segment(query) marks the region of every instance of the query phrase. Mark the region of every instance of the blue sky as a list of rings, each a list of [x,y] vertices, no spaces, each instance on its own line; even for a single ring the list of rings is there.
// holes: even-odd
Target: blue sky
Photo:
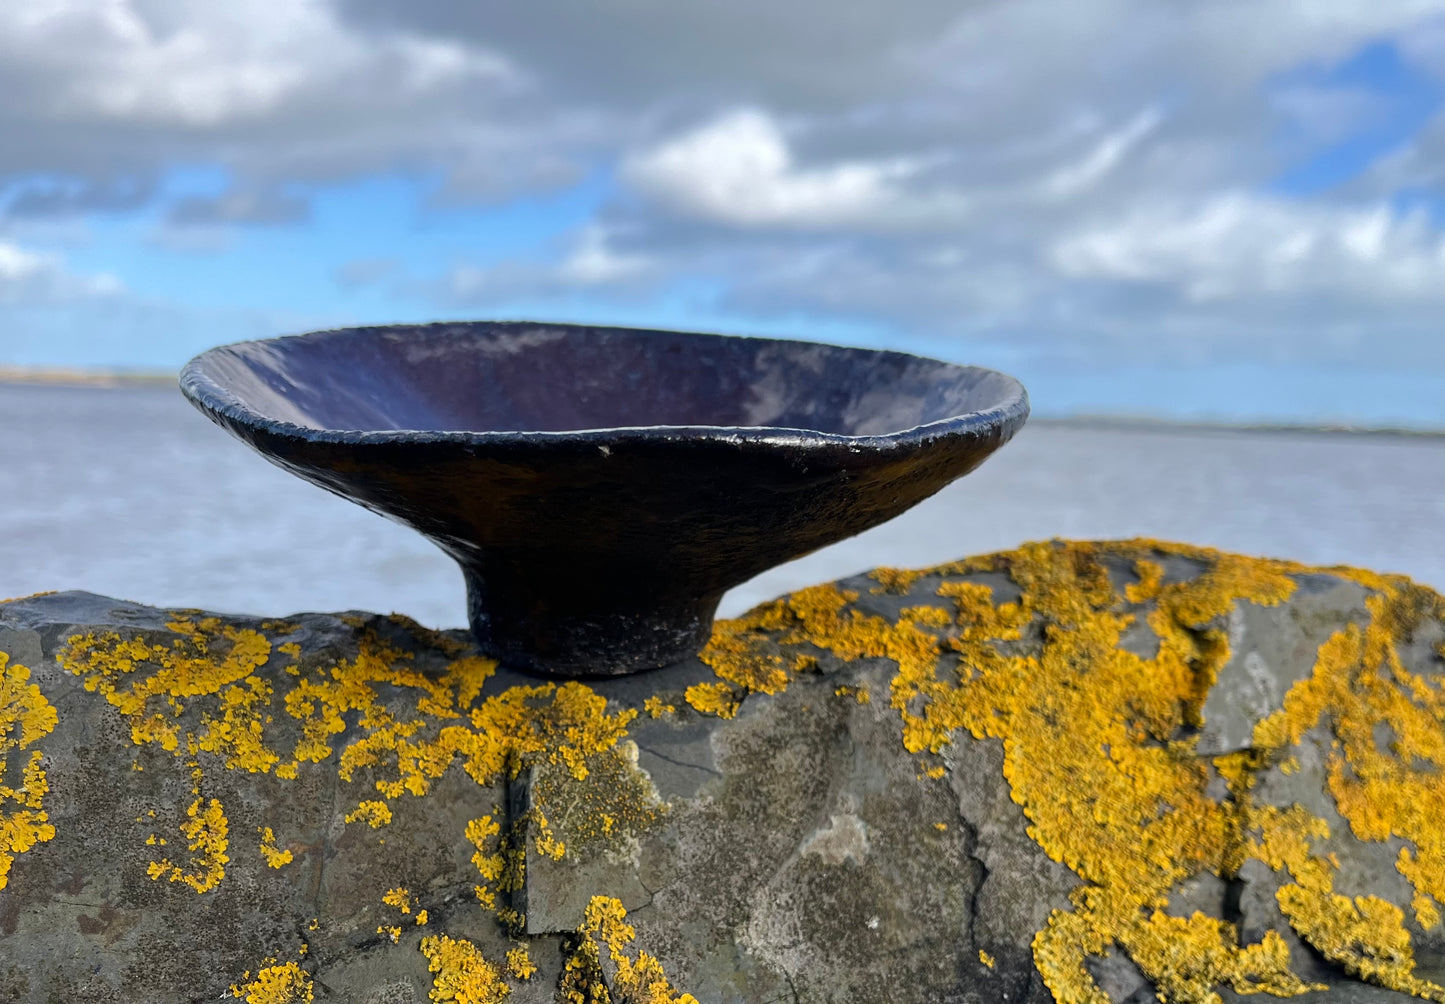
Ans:
[[[1105,3],[916,4],[903,13],[879,4],[770,6],[760,2],[682,9],[648,0],[614,10],[495,9],[427,0],[402,7],[363,0],[218,8],[187,0],[72,1],[0,11],[0,129],[0,365],[170,369],[217,342],[351,324],[461,317],[525,317],[770,334],[901,348],[1010,370],[1030,387],[1036,412],[1445,427],[1445,3],[1170,6]]]

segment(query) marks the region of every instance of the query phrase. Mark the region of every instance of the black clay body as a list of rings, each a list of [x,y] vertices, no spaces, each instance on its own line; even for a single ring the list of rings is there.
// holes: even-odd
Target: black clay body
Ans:
[[[1029,411],[1023,387],[1004,374],[901,354],[777,340],[533,323],[478,322],[340,330],[218,347],[193,359],[182,372],[181,389],[197,407],[270,460],[309,481],[419,530],[460,563],[467,581],[471,627],[484,648],[509,665],[564,676],[610,675],[657,667],[688,657],[705,645],[721,594],[760,572],[891,519],[977,466],[1021,427]]]

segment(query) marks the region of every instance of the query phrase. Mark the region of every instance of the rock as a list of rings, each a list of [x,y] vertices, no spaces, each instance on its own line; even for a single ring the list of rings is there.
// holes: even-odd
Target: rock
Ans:
[[[1312,568],[1148,541],[1038,544],[916,573],[888,569],[799,592],[718,627],[701,658],[641,676],[557,684],[519,675],[478,656],[465,632],[430,632],[401,617],[353,613],[268,619],[158,610],[80,592],[0,603],[0,1001],[181,1002],[235,995],[259,1004],[312,1000],[386,1004],[456,1001],[930,1002],[1228,1002],[1264,992],[1316,1002],[1445,999],[1445,599],[1399,577]]]

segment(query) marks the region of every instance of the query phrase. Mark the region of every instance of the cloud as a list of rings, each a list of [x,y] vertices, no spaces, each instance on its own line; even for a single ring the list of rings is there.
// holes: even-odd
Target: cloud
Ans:
[[[908,4],[852,3],[845,12],[820,0],[778,3],[767,0],[737,0],[724,4],[681,4],[664,0],[635,0],[626,4],[594,5],[541,0],[533,5],[456,3],[451,0],[411,0],[403,6],[386,0],[341,0],[342,19],[377,33],[400,32],[494,48],[553,95],[556,104],[628,112],[694,103],[743,104],[749,95],[790,112],[842,109],[909,91],[918,77],[902,50],[937,36],[959,16],[959,5],[949,0],[917,0]]]
[[[524,301],[541,297],[567,297],[600,291],[609,297],[635,300],[641,291],[654,290],[667,275],[660,261],[643,254],[618,249],[614,236],[602,225],[589,224],[564,245],[561,255],[554,260],[510,260],[485,266],[459,265],[438,282],[413,283],[412,288],[456,306]]]
[[[103,190],[131,177],[157,178],[177,163],[219,165],[258,190],[296,179],[335,180],[403,167],[436,165],[514,182],[527,165],[520,148],[548,143],[515,143],[510,167],[489,171],[485,167],[519,137],[536,131],[536,106],[526,100],[526,83],[505,58],[481,44],[464,44],[402,32],[373,34],[341,21],[331,3],[260,0],[239,5],[140,0],[52,0],[43,4],[0,4],[0,128],[8,138],[0,148],[0,182],[43,174],[73,188]]]
[[[742,225],[806,225],[826,227],[855,224],[895,215],[903,208],[895,182],[911,174],[915,167],[903,159],[886,162],[848,162],[815,168],[800,168],[794,163],[784,135],[772,118],[757,109],[740,109],[685,134],[633,155],[624,164],[624,176],[632,185],[672,209],[726,223]]]
[[[49,178],[32,181],[18,185],[0,213],[11,218],[38,218],[71,216],[93,212],[112,212],[138,209],[151,201],[157,193],[156,178],[149,176],[121,176],[92,179]]]
[[[1434,229],[1422,213],[1398,214],[1385,204],[1347,208],[1321,208],[1241,193],[1228,193],[1197,206],[1142,206],[1123,218],[1098,224],[1058,239],[1050,250],[1050,260],[1063,275],[1075,279],[1099,279],[1166,286],[1188,301],[1197,302],[1265,296],[1348,298],[1375,305],[1433,303],[1445,309],[1445,235]]]
[[[167,215],[167,223],[172,226],[212,226],[229,223],[272,224],[288,224],[304,221],[310,215],[307,201],[296,196],[273,190],[233,191],[217,197],[192,196],[178,200]]]
[[[1062,166],[1049,175],[1042,184],[1042,194],[1053,199],[1073,198],[1082,195],[1101,181],[1146,137],[1161,123],[1163,116],[1159,109],[1151,108],[1140,113],[1120,128],[1103,136],[1083,157]]]
[[[236,226],[308,222],[304,193],[378,173],[431,179],[429,213],[458,200],[501,200],[605,176],[613,187],[603,206],[545,248],[469,259],[463,247],[409,262],[407,245],[339,251],[364,259],[323,263],[338,284],[450,310],[526,299],[631,304],[640,313],[678,288],[706,288],[718,309],[758,319],[806,316],[858,320],[964,357],[993,346],[1067,359],[1389,359],[1440,368],[1429,349],[1438,327],[1445,189],[1445,108],[1345,182],[1287,195],[1279,180],[1372,126],[1383,99],[1339,69],[1368,46],[1387,46],[1419,80],[1445,80],[1445,15],[1438,0],[1323,0],[1310,4],[1050,2],[1043,0],[830,4],[815,0],[689,4],[652,0],[613,5],[287,0],[220,5],[191,0],[54,0],[0,5],[0,176],[10,217],[124,211],[153,201],[165,241],[192,247]],[[218,196],[178,198],[158,182],[174,164],[220,167],[232,187]],[[394,265],[364,260],[377,250],[399,259]]]
[[[60,256],[26,249],[12,242],[0,240],[0,303],[8,307],[64,304],[76,301],[113,297],[125,291],[120,279],[108,273],[82,275],[71,271]]]
[[[48,112],[61,122],[121,121],[199,131],[282,116],[287,109],[314,99],[323,88],[348,104],[361,97],[381,100],[379,111],[467,79],[506,77],[505,61],[443,41],[413,37],[372,38],[344,28],[327,3],[261,0],[243,5],[139,3],[134,0],[58,0],[42,4],[6,5],[3,48],[12,77],[24,77],[21,110]],[[342,84],[361,90],[350,94],[331,90]]]

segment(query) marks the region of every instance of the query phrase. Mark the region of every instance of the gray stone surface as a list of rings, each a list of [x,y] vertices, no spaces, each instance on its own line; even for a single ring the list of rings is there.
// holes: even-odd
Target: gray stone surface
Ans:
[[[850,656],[769,634],[771,650],[813,652],[780,694],[746,693],[733,719],[690,708],[686,689],[717,678],[700,660],[639,677],[590,683],[611,714],[639,711],[617,744],[582,756],[584,771],[545,755],[517,755],[497,778],[469,774],[462,754],[439,765],[426,795],[387,796],[394,818],[379,828],[346,816],[398,775],[394,748],[346,773],[342,755],[375,729],[359,711],[342,713],[327,758],[299,764],[294,779],[227,765],[223,754],[135,742],[131,722],[59,660],[73,636],[104,631],[170,645],[174,613],[76,592],[0,603],[0,648],[56,710],[58,725],[21,751],[14,728],[2,785],[17,786],[28,755],[40,749],[49,789],[42,803],[55,835],[16,855],[0,897],[0,1001],[168,1002],[217,1000],[265,966],[293,962],[310,975],[316,1000],[419,1004],[436,988],[420,943],[428,936],[464,938],[496,965],[523,944],[539,971],[528,980],[509,978],[510,1001],[553,1001],[594,895],[619,899],[637,936],[628,951],[656,956],[672,985],[704,1002],[1042,1002],[1054,999],[1036,962],[1036,939],[1055,913],[1068,913],[1086,880],[1041,845],[1007,767],[1004,742],[955,729],[937,756],[908,753],[889,695],[899,664],[879,655]],[[1227,634],[1231,653],[1204,702],[1202,727],[1179,734],[1201,760],[1251,748],[1253,732],[1313,670],[1319,645],[1346,626],[1367,624],[1366,587],[1339,575],[1299,572],[1293,596],[1276,607],[1241,601],[1208,629]],[[462,632],[438,635],[377,615],[303,615],[277,623],[229,616],[217,625],[265,634],[273,655],[251,675],[272,689],[256,725],[267,747],[286,753],[303,739],[303,720],[291,712],[298,679],[322,680],[380,637],[420,680],[437,680],[471,650]],[[1329,825],[1315,850],[1337,859],[1336,893],[1383,898],[1401,908],[1421,979],[1445,981],[1445,934],[1413,919],[1410,883],[1395,867],[1403,841],[1359,839],[1336,805],[1327,778],[1334,740],[1328,720],[1258,768],[1253,791],[1258,804],[1302,808]],[[1272,931],[1285,940],[1295,974],[1329,986],[1304,1000],[1386,1003],[1409,995],[1358,982],[1291,928],[1275,898],[1290,876],[1250,856],[1233,876],[1198,870],[1172,887],[1164,913],[1224,917],[1247,946]],[[857,613],[895,622],[908,606],[951,607],[935,593],[944,582],[972,581],[992,588],[994,603],[1019,601],[1026,590],[998,568],[942,570],[892,594],[866,576],[847,581]],[[183,861],[187,808],[198,800],[223,804],[229,839],[224,877],[204,892],[147,873],[160,854]],[[513,923],[480,907],[468,822],[490,814],[525,861],[525,882],[498,901],[518,911]],[[1091,981],[1116,1004],[1156,999],[1156,983],[1115,943],[1085,961]],[[463,700],[453,714],[418,714],[418,684],[376,683],[376,706],[418,724],[417,741],[468,724]],[[1397,640],[1408,670],[1435,681],[1443,674],[1439,613],[1429,614]],[[183,711],[163,715],[194,736],[223,711],[219,689],[179,698]],[[1118,601],[1135,615],[1119,646],[1148,658],[1160,648],[1144,617],[1151,605]],[[490,677],[469,707],[540,681],[502,670]],[[1165,583],[1195,579],[1209,562],[1164,555]],[[293,860],[273,869],[257,847],[266,826]],[[1036,624],[1002,650],[1040,654],[1048,631]],[[1117,591],[1137,579],[1129,559],[1104,559]],[[397,886],[411,891],[409,914],[382,901]],[[1207,791],[1223,803],[1230,798],[1216,773]],[[603,978],[615,978],[618,964],[602,949]],[[1218,983],[1213,1000],[1249,999]],[[279,655],[286,642],[299,647],[297,660]]]
[[[1324,574],[1297,576],[1298,600],[1283,611],[1246,601],[1235,606],[1226,619],[1232,654],[1220,671],[1204,705],[1204,724],[1196,747],[1200,754],[1213,755],[1250,748],[1254,726],[1280,708],[1288,688],[1311,675],[1321,637],[1349,623],[1363,625],[1368,619],[1364,604],[1366,590],[1359,584]]]

